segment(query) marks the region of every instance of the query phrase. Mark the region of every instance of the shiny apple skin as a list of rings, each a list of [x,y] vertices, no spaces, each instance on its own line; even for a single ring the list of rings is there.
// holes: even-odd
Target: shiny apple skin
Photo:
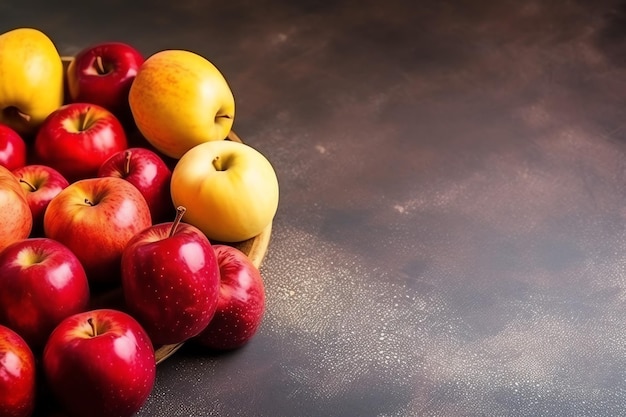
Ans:
[[[236,248],[228,245],[213,244],[220,270],[220,287],[218,303],[215,313],[209,325],[193,340],[199,344],[210,349],[219,351],[237,349],[248,343],[257,332],[261,324],[265,309],[265,292],[264,283],[259,270],[243,252]]]
[[[21,187],[19,182],[12,172],[3,166],[0,166],[0,213],[3,213],[0,217],[0,250],[17,241],[28,237],[32,231],[33,223],[32,214],[25,193]]]
[[[36,365],[34,355],[24,339],[13,330],[0,324],[0,416],[7,417],[28,417],[32,415],[35,406],[36,392]]]
[[[211,244],[204,234],[194,226],[179,223],[174,234],[170,236],[171,222],[165,222],[151,227],[137,234],[129,243],[122,256],[122,286],[128,310],[144,327],[156,345],[177,343],[182,342],[198,334],[207,326],[215,311],[217,305],[219,284],[219,267]]]
[[[183,220],[199,228],[213,241],[229,243],[243,241],[257,236],[271,223],[278,209],[279,197],[279,187],[277,175],[268,159],[260,152],[249,145],[228,140],[207,142],[194,146],[180,158],[173,170],[170,188],[173,204],[185,206],[187,210]]]
[[[148,149],[139,147],[134,147],[116,153],[103,162],[98,172],[98,177],[111,176],[124,179],[132,184],[139,190],[146,200],[150,209],[153,223],[160,223],[174,217],[175,212],[170,193],[171,170],[158,154]]]
[[[123,125],[115,115],[103,107],[89,103],[70,103],[61,107],[49,115],[40,127],[34,140],[34,159],[35,163],[49,166],[57,170],[71,183],[80,179],[95,177],[100,166],[105,160],[113,154],[128,147],[128,142]]]
[[[62,321],[51,334],[42,355],[42,366],[44,375],[52,393],[69,417],[130,417],[138,411],[151,393],[156,378],[156,364],[153,346],[146,332],[133,317],[121,311],[110,309],[98,309],[88,311],[71,316]],[[97,335],[93,336],[89,318],[97,330]]]
[[[69,98],[73,102],[85,102],[97,104],[109,110],[119,118],[125,120],[131,116],[128,101],[128,96],[130,88],[144,59],[143,55],[135,48],[129,44],[121,42],[102,42],[87,47],[78,52],[67,68],[67,78]],[[103,71],[101,71],[97,63],[98,57],[102,60]]]
[[[121,178],[104,177],[85,179],[72,183],[57,195],[49,204],[44,215],[44,236],[60,241],[72,250],[83,264],[90,282],[100,287],[120,284],[120,262],[123,251],[129,241],[135,234],[152,225],[149,208],[145,199],[136,187]]]
[[[59,172],[53,168],[43,165],[32,164],[24,166],[13,171],[25,193],[33,218],[33,228],[31,232],[31,236],[43,236],[43,218],[45,210],[52,199],[65,188],[69,185],[67,179]]]
[[[78,259],[66,246],[54,240],[46,238],[30,238],[16,242],[0,252],[0,323],[5,324],[20,334],[27,342],[33,351],[37,352],[42,349],[49,335],[59,322],[70,315],[86,310],[89,300],[89,287],[85,271]]]
[[[0,165],[1,165],[12,171],[27,164],[27,147],[25,142],[21,136],[17,132],[7,125],[0,123]]]

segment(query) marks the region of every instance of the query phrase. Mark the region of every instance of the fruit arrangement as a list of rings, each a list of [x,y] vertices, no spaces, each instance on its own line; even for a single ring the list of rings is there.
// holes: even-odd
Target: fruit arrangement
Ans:
[[[238,349],[250,341],[261,323],[265,305],[265,287],[258,267],[266,250],[279,198],[278,177],[264,154],[241,141],[232,129],[235,115],[235,98],[223,74],[206,58],[188,50],[162,50],[146,58],[129,43],[107,42],[87,46],[73,57],[61,57],[52,39],[36,28],[16,28],[0,34],[0,306],[0,416],[24,417],[49,408],[70,416],[133,416],[152,392],[158,363],[188,342],[210,351]]]

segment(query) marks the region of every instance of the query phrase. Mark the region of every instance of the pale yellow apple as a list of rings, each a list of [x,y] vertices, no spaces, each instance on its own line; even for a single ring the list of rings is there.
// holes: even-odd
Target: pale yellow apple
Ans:
[[[270,162],[261,152],[246,144],[227,140],[206,142],[192,148],[182,156],[173,169],[170,187],[173,203],[177,206],[185,206],[186,210],[183,220],[201,229],[210,240],[225,242],[239,242],[257,236],[272,222],[278,207],[279,195],[279,188],[277,176]]]
[[[64,78],[63,63],[56,47],[50,38],[41,31],[31,28],[16,28],[0,35],[0,122],[8,125],[22,135],[30,135],[34,133],[47,116],[63,104],[64,94]]]
[[[129,93],[129,102],[134,120],[140,132],[154,147],[164,154],[177,159],[194,146],[205,142],[225,139],[232,128],[235,114],[235,102],[233,94],[225,78],[215,65],[202,56],[190,51],[180,50],[164,50],[149,56],[139,69]]]

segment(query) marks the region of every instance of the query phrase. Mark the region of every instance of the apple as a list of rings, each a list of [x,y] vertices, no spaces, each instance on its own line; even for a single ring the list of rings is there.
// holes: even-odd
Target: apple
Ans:
[[[129,242],[122,255],[122,286],[126,305],[130,314],[138,320],[146,330],[155,345],[176,344],[195,336],[207,326],[213,315],[217,306],[219,282],[219,269],[213,248],[207,237],[196,227],[180,222],[185,208],[178,207],[175,221],[154,225],[136,234]]]
[[[73,315],[65,319],[54,329],[45,346],[42,357],[43,373],[53,395],[67,414],[72,417],[129,417],[136,413],[146,401],[153,388],[156,375],[156,364],[153,346],[146,332],[133,317],[121,311],[112,309],[95,309]]]
[[[0,35],[0,122],[8,125],[23,137],[33,135],[48,115],[62,105],[64,97],[64,82],[63,63],[56,47],[50,38],[38,29],[22,27],[7,31]]]
[[[190,51],[180,50],[162,50],[148,57],[141,66],[129,91],[129,104],[136,126],[143,135],[157,150],[170,157],[177,159],[193,146],[204,142],[225,139],[232,128],[235,112],[234,96],[225,78],[215,65],[202,56]]]
[[[130,120],[130,110],[128,102],[128,94],[139,68],[144,61],[142,54],[135,48],[127,43],[119,42],[103,42],[86,47],[78,52],[75,57],[69,64],[67,70],[67,79],[70,102],[85,102],[100,105],[113,113],[121,120]]]
[[[105,160],[113,154],[128,147],[126,133],[119,119],[112,113],[103,107],[89,103],[72,103],[62,106],[49,115],[40,127],[34,142],[34,153],[37,163],[49,166],[60,172],[70,183],[80,179],[95,177],[100,166]]]
[[[175,206],[183,206],[187,208],[183,220],[199,228],[212,240],[224,242],[238,242],[257,236],[270,224],[277,210],[279,195],[278,180],[273,167],[264,155],[249,145],[228,140],[204,142],[187,151],[174,167],[170,184],[172,200]]]
[[[232,246],[220,244],[214,244],[213,248],[216,255],[220,273],[220,289],[216,311],[209,324],[193,341],[202,346],[215,350],[230,350],[238,348],[246,344],[256,333],[261,323],[265,308],[265,294],[264,283],[259,270],[243,252]]]
[[[84,179],[72,183],[58,194],[49,204],[44,215],[44,236],[60,241],[74,252],[85,268],[90,283],[100,286],[107,286],[120,283],[120,264],[122,253],[128,242],[136,233],[152,225],[149,208],[145,199],[135,186],[123,179],[114,177]]]
[[[26,165],[13,171],[26,195],[27,200],[33,217],[33,227],[30,235],[42,236],[43,232],[43,219],[44,213],[49,203],[58,193],[70,184],[63,175],[55,169],[45,165],[32,164]]]
[[[170,189],[171,171],[162,158],[156,153],[148,149],[139,147],[134,147],[115,153],[102,163],[98,172],[98,177],[111,176],[122,178],[134,185],[141,193],[147,201],[150,210],[153,223],[160,223],[174,214],[174,207],[171,200]]]
[[[18,180],[13,173],[3,166],[0,166],[0,213],[3,213],[0,217],[0,251],[14,242],[28,237],[31,232],[33,224],[33,217],[25,194]]]
[[[29,238],[14,243],[0,252],[0,323],[5,324],[20,334],[34,351],[42,349],[50,333],[61,320],[70,315],[86,310],[89,300],[89,288],[85,270],[73,252],[60,242],[47,238]]]
[[[0,416],[13,417],[30,417],[34,411],[36,395],[36,364],[34,355],[30,348],[23,338],[13,330],[0,324]]]
[[[12,128],[5,124],[0,123],[0,165],[1,165],[12,171],[25,165],[27,160],[27,153],[26,144],[23,138]]]

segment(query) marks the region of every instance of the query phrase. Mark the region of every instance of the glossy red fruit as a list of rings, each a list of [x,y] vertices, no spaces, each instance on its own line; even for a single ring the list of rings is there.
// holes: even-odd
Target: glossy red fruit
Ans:
[[[265,308],[265,292],[264,283],[259,270],[244,253],[234,247],[226,245],[213,245],[220,269],[220,290],[217,309],[209,325],[194,340],[200,344],[211,349],[220,350],[228,350],[238,348],[247,343],[256,333],[262,321]]]
[[[6,326],[0,325],[0,417],[28,417],[32,415],[35,406],[36,392],[36,369],[35,358],[30,348],[21,336]]]
[[[75,102],[86,102],[99,105],[107,109],[123,120],[129,119],[131,115],[128,100],[129,91],[141,64],[145,61],[142,55],[135,47],[123,42],[100,42],[86,47],[77,53],[69,65],[67,71],[68,90],[70,101]]]
[[[43,218],[46,209],[51,200],[70,184],[61,173],[54,169],[45,165],[29,164],[13,171],[13,173],[19,181],[21,186],[25,193],[33,218],[33,227],[31,232],[31,236],[43,236]]]
[[[12,171],[13,170],[23,166],[27,163],[27,148],[24,140],[17,132],[7,125],[0,123],[0,165],[1,165]]]
[[[90,292],[85,270],[73,252],[58,241],[47,238],[29,238],[14,243],[0,252],[0,323],[10,327],[21,335],[35,352],[39,353],[53,329],[66,317],[85,310],[88,304]]]
[[[173,344],[182,342],[198,334],[206,327],[213,316],[217,305],[219,284],[219,269],[214,251],[208,238],[197,228],[185,223],[178,223],[184,210],[180,209],[175,221],[152,226],[135,235],[128,244],[122,256],[122,286],[128,310],[144,327],[155,344]]]
[[[128,147],[128,143],[125,130],[118,118],[112,113],[103,107],[89,103],[72,103],[60,107],[48,116],[38,130],[34,144],[34,157],[35,163],[49,166],[57,170],[71,183],[81,179],[95,177],[100,166],[105,160],[113,154]]]
[[[170,190],[171,171],[162,158],[156,153],[148,149],[139,147],[134,147],[116,153],[103,162],[98,172],[98,177],[111,176],[121,178],[131,183],[139,190],[146,200],[150,209],[152,220],[155,224],[171,219],[175,212],[171,197]]]
[[[70,316],[60,323],[50,336],[43,353],[42,362],[44,375],[52,393],[69,417],[129,417],[135,414],[145,402],[150,394],[154,385],[156,374],[156,362],[153,346],[146,332],[132,316],[118,310],[108,309],[96,309]]]

